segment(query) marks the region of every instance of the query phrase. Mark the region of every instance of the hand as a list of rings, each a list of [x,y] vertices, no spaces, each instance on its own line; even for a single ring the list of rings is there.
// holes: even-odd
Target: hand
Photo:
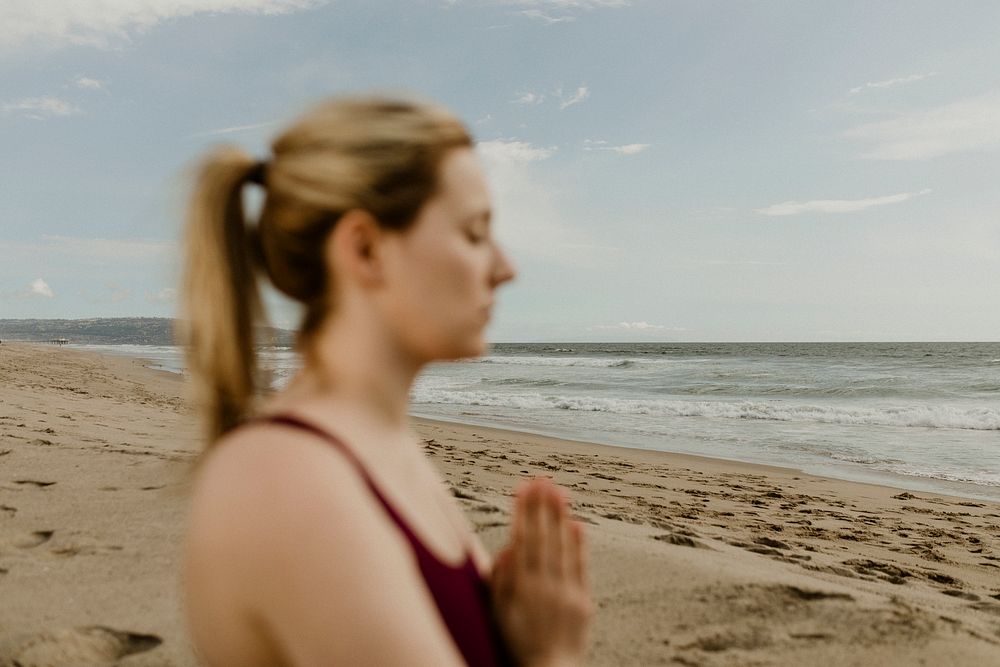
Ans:
[[[534,667],[540,665],[581,665],[586,651],[586,635],[592,613],[582,524],[570,519],[565,492],[546,478],[537,478],[517,488],[511,542],[499,552],[495,561],[491,581],[494,614],[509,649],[519,664]]]

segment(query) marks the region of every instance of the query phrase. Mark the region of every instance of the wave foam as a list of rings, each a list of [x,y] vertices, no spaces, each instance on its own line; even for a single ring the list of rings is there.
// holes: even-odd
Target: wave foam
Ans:
[[[589,357],[539,357],[519,356],[515,357],[495,356],[490,356],[471,361],[471,363],[506,365],[514,365],[562,367],[617,368],[625,368],[633,366],[636,362],[632,360],[615,358],[604,359]]]
[[[996,409],[914,405],[906,406],[862,407],[825,406],[759,401],[691,401],[554,396],[548,396],[536,393],[504,394],[476,391],[431,390],[417,390],[413,397],[414,403],[504,407],[527,410],[552,409],[587,412],[603,412],[626,415],[648,415],[666,417],[702,417],[716,419],[732,419],[791,422],[808,422],[851,425],[873,425],[905,427],[982,430],[1000,430],[1000,410]]]

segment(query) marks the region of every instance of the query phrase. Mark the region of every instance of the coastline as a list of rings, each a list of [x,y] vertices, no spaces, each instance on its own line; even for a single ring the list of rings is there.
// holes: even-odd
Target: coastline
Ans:
[[[788,468],[574,441],[495,428],[414,417],[415,430],[479,536],[492,552],[506,540],[511,491],[519,478],[548,474],[570,491],[577,517],[587,524],[596,608],[590,664],[798,665],[803,664],[1000,664],[1000,503],[816,476]],[[141,360],[6,342],[0,348],[0,582],[7,604],[0,606],[0,661],[22,651],[26,641],[66,649],[68,628],[98,625],[161,638],[160,646],[129,655],[121,652],[140,641],[119,639],[112,665],[195,665],[183,627],[176,581],[191,465],[199,447],[180,375],[145,367]]]

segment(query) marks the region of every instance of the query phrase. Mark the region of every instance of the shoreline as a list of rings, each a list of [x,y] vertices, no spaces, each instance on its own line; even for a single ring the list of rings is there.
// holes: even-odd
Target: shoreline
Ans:
[[[814,476],[787,468],[583,442],[416,417],[413,422],[423,448],[486,548],[493,553],[508,540],[512,490],[523,478],[546,474],[570,492],[574,516],[586,525],[595,613],[588,664],[592,666],[674,664],[730,667],[734,665],[875,664],[897,667],[919,664],[1000,665],[1000,504]],[[0,348],[0,580],[6,604],[0,606],[0,663],[47,654],[51,664],[97,664],[124,667],[192,667],[196,664],[185,629],[177,582],[192,464],[201,449],[181,376],[147,367],[139,359],[89,352],[3,344]],[[93,625],[135,635],[93,638]],[[99,647],[106,661],[87,658]]]
[[[886,487],[900,491],[942,495],[955,498],[988,502],[1000,502],[1000,487],[929,476],[911,475],[867,468],[857,464],[831,462],[814,466],[797,466],[793,463],[755,461],[701,453],[691,453],[650,448],[612,442],[610,437],[606,440],[597,440],[552,432],[545,432],[519,428],[515,425],[498,425],[487,420],[478,421],[465,421],[434,415],[423,415],[410,412],[411,418],[474,426],[483,429],[493,429],[504,433],[541,436],[574,443],[590,444],[635,452],[655,452],[673,456],[702,458],[707,460],[728,462],[735,465],[760,466],[765,469],[775,468],[813,477],[826,478],[840,481]],[[142,359],[150,369],[167,373],[183,380],[185,374],[160,367],[156,360],[120,353],[106,353],[90,348],[81,351],[133,359]],[[24,343],[43,345],[45,343]]]
[[[823,474],[790,465],[772,464],[699,454],[654,449],[587,440],[509,427],[447,419],[442,417],[411,414],[411,418],[422,421],[487,429],[506,434],[510,437],[521,436],[533,436],[607,449],[609,453],[619,450],[630,452],[641,452],[668,457],[688,458],[695,461],[712,462],[750,469],[758,468],[764,471],[777,471],[815,478],[884,488],[897,491],[940,495],[959,500],[971,500],[995,503],[1000,502],[1000,487],[995,487],[964,482],[958,482],[937,478],[910,476],[882,471],[872,471],[870,480],[863,479],[859,476]],[[979,488],[996,490],[993,495],[983,492],[976,492]],[[838,470],[847,470],[847,466],[837,467],[830,465]],[[899,481],[894,485],[890,480]]]

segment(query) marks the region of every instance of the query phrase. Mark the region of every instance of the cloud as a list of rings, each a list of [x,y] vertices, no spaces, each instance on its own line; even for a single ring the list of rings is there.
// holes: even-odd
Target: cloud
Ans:
[[[542,21],[546,24],[549,25],[557,23],[575,21],[577,17],[570,15],[556,16],[552,16],[540,10],[534,9],[520,10],[518,14],[525,16],[529,18]]]
[[[749,266],[775,266],[786,265],[788,262],[780,261],[752,260],[712,259],[692,259],[691,261],[697,264],[728,266],[746,265]]]
[[[76,79],[73,83],[77,88],[92,90],[99,90],[104,88],[106,82],[89,77],[81,76]]]
[[[627,322],[623,321],[613,325],[594,325],[587,330],[610,330],[627,331],[660,332],[669,331],[676,332],[686,331],[689,329],[678,327],[670,327],[663,325],[659,325],[651,324],[645,321]]]
[[[849,94],[857,94],[867,89],[877,89],[891,87],[920,80],[931,77],[936,75],[935,71],[930,73],[918,74],[874,82],[869,82],[863,85],[850,89]]]
[[[521,6],[539,6],[556,8],[561,9],[577,9],[590,10],[598,8],[620,8],[628,6],[631,4],[629,0],[507,0],[506,4],[513,4]]]
[[[783,202],[759,209],[755,209],[755,212],[770,216],[782,216],[793,215],[806,212],[834,213],[853,212],[879,206],[903,202],[912,198],[930,193],[931,189],[924,189],[917,192],[903,193],[892,195],[852,200],[814,200],[801,202],[793,200]]]
[[[519,141],[493,140],[478,142],[477,148],[487,161],[510,164],[535,162],[549,158],[557,151],[554,147],[546,148],[536,147],[527,142]]]
[[[532,92],[527,92],[519,93],[517,97],[511,103],[527,106],[532,106],[537,105],[544,101],[544,94]]]
[[[585,86],[579,86],[573,95],[568,98],[563,97],[561,89],[557,91],[557,95],[560,99],[560,109],[565,109],[581,102],[588,98],[590,94],[589,89]]]
[[[107,286],[111,293],[108,299],[113,303],[118,303],[130,298],[132,291],[131,289],[112,284],[112,285]]]
[[[146,300],[151,303],[172,303],[176,301],[176,289],[172,288],[164,288],[156,292],[146,292]]]
[[[905,113],[894,119],[865,124],[846,131],[844,137],[868,143],[870,147],[859,156],[865,159],[894,160],[921,160],[957,152],[978,151],[1000,147],[1000,91],[963,100],[928,110]]]
[[[258,123],[232,126],[210,130],[194,134],[193,137],[211,136],[227,134],[243,131],[252,130],[277,124],[277,119]]]
[[[562,200],[561,193],[566,190],[553,181],[552,172],[545,169],[545,161],[555,153],[555,148],[537,147],[527,142],[512,140],[495,140],[477,143],[477,150],[483,163],[494,198],[497,237],[510,250],[516,265],[526,258],[536,259],[548,264],[598,270],[612,269],[622,256],[621,250],[595,241],[581,226],[581,221],[570,213],[574,202]]]
[[[54,235],[43,235],[42,238],[50,248],[83,256],[98,260],[129,261],[145,261],[168,258],[177,251],[177,243],[170,241],[155,241],[124,239],[85,238]]]
[[[82,112],[79,108],[67,101],[54,97],[46,96],[44,97],[24,98],[19,100],[0,104],[0,111],[7,113],[17,113],[25,117],[39,120],[55,116],[67,116]]]
[[[202,13],[216,13],[233,12],[272,15],[307,9],[323,4],[326,0],[4,0],[0,5],[0,43],[4,48],[14,50],[26,45],[56,48],[69,45],[84,45],[107,49],[118,43],[127,42],[133,34],[141,33],[166,20],[187,17]]]
[[[53,263],[80,262],[89,267],[119,266],[124,263],[133,263],[148,266],[160,262],[174,262],[178,257],[178,243],[171,241],[149,241],[143,240],[87,238],[52,235],[43,235],[39,241],[7,241],[0,239],[0,256],[9,257],[32,257],[35,261]]]
[[[649,148],[652,144],[635,143],[615,146],[609,145],[607,141],[596,140],[584,140],[584,150],[590,151],[595,150],[612,151],[624,155],[633,155],[641,152]]]
[[[33,296],[38,296],[51,299],[55,296],[53,291],[49,285],[41,278],[36,278],[30,285],[28,289],[29,294]]]

